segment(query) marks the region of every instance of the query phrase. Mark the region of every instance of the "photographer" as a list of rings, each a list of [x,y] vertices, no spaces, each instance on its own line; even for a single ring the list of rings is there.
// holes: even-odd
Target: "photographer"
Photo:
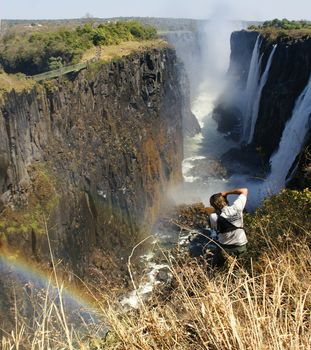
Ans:
[[[221,248],[229,255],[239,258],[245,254],[247,250],[247,239],[243,225],[243,210],[247,201],[248,189],[246,188],[241,188],[215,194],[210,197],[210,203],[216,212],[210,215],[210,220],[211,228],[216,230],[218,234],[218,242]],[[238,197],[230,206],[227,198],[228,195],[238,195]]]

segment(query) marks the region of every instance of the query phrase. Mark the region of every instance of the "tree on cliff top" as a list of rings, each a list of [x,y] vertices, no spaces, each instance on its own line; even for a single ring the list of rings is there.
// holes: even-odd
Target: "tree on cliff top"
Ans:
[[[34,31],[23,33],[19,33],[12,31],[7,33],[2,39],[0,43],[0,62],[6,72],[11,73],[21,72],[30,75],[36,74],[66,65],[78,63],[81,59],[84,52],[94,46],[99,45],[107,45],[118,44],[125,41],[142,40],[150,39],[156,37],[156,30],[152,27],[143,25],[138,22],[132,21],[126,22],[117,22],[102,24],[95,26],[90,23],[73,29],[64,28],[51,31]]]
[[[307,29],[311,29],[311,22],[306,20],[301,20],[297,21],[291,20],[285,19],[287,18],[279,19],[275,18],[275,19],[269,21],[265,21],[262,25],[257,25],[259,26],[253,25],[249,26],[248,29],[253,30],[267,29],[270,28],[284,30],[294,30]]]

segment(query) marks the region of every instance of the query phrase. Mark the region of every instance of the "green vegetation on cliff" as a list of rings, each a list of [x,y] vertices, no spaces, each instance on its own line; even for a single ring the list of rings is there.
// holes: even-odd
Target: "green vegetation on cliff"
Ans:
[[[272,28],[288,30],[299,29],[311,29],[311,22],[309,21],[304,20],[296,21],[292,21],[285,18],[281,20],[279,19],[274,19],[270,21],[266,21],[261,25],[257,26],[253,25],[250,26],[249,29],[268,28]]]
[[[280,37],[293,37],[295,38],[304,36],[311,35],[311,22],[306,20],[294,21],[289,20],[285,18],[281,20],[279,19],[274,19],[270,21],[266,21],[261,25],[252,25],[248,27],[249,30],[253,30],[261,32],[265,36],[270,38],[274,40]]]
[[[18,32],[10,31],[4,35],[0,43],[0,63],[7,73],[12,73],[21,72],[30,75],[36,74],[50,70],[56,69],[66,65],[78,63],[81,59],[85,51],[95,46],[119,44],[126,41],[151,39],[156,37],[156,30],[150,26],[146,26],[134,21],[121,22],[102,24],[95,26],[88,24],[72,29],[65,28],[52,31],[27,31],[22,34]]]
[[[13,89],[17,92],[20,92],[24,90],[29,90],[34,87],[35,83],[36,82],[31,79],[26,79],[25,75],[21,73],[15,74],[8,74],[2,71],[0,71],[0,102],[1,100],[3,95]]]
[[[15,208],[7,207],[0,215],[0,240],[6,240],[7,236],[11,234],[16,237],[17,242],[20,239],[15,235],[34,232],[36,234],[45,234],[45,228],[43,220],[44,216],[48,218],[58,203],[59,197],[55,190],[55,182],[49,171],[40,164],[28,168],[32,178],[32,190],[27,199],[27,206],[22,205],[20,208]],[[21,186],[21,191],[27,191],[27,185],[25,186]]]

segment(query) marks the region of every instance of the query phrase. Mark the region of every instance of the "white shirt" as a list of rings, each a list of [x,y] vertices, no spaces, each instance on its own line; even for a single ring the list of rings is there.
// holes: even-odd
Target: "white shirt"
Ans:
[[[231,206],[227,206],[222,209],[220,215],[237,227],[243,227],[243,210],[245,206],[247,198],[244,194],[240,194],[236,200],[235,200]],[[240,246],[246,244],[247,240],[246,235],[244,229],[236,229],[236,230],[224,233],[219,233],[218,237],[218,241],[222,244],[229,245],[236,245]],[[217,224],[218,216],[216,213],[210,215],[211,229],[217,229]]]

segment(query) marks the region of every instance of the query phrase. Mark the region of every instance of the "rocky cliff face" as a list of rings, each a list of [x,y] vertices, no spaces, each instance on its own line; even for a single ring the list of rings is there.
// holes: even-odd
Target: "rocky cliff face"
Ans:
[[[231,51],[230,58],[230,63],[227,76],[228,78],[228,85],[224,92],[220,97],[213,112],[213,118],[218,122],[218,131],[231,134],[233,138],[238,139],[239,135],[238,127],[241,119],[241,111],[238,106],[241,104],[241,92],[246,88],[246,84],[251,61],[252,54],[258,34],[255,32],[239,31],[231,33],[230,44]]]
[[[279,144],[285,124],[291,117],[295,102],[307,84],[311,70],[311,37],[304,37],[297,39],[282,37],[273,42],[264,39],[261,49],[261,53],[270,52],[273,45],[277,44],[277,46],[271,66],[267,82],[263,89],[260,102],[258,117],[253,140],[253,145],[262,149],[262,153],[265,159],[269,159],[271,155],[277,148]],[[266,53],[265,57],[269,57]]]
[[[133,54],[121,60],[100,66],[96,65],[68,78],[47,82],[27,93],[17,94],[13,92],[7,95],[0,111],[0,186],[2,209],[0,219],[1,241],[3,245],[39,259],[49,254],[46,236],[48,232],[55,256],[61,258],[75,270],[81,272],[94,247],[117,253],[120,257],[136,242],[140,232],[151,227],[168,187],[181,180],[181,162],[183,157],[182,138],[182,94],[174,50],[166,48],[143,53]]]
[[[245,88],[249,70],[251,61],[252,54],[258,34],[257,32],[252,32],[243,30],[241,31],[236,31],[231,34],[230,41],[230,46],[231,50],[230,57],[230,63],[228,71],[229,78],[233,80],[237,85],[241,89]]]
[[[231,132],[238,139],[241,116],[241,110],[239,106],[243,105],[243,89],[245,89],[253,50],[257,36],[260,35],[259,57],[262,57],[260,67],[260,75],[262,74],[274,45],[277,45],[270,68],[267,81],[262,90],[252,144],[243,149],[259,152],[259,157],[251,155],[252,160],[260,166],[262,162],[267,165],[271,156],[277,149],[286,123],[291,116],[296,101],[308,82],[311,70],[311,38],[307,36],[294,38],[285,36],[280,36],[276,39],[267,38],[256,32],[250,31],[241,31],[232,33],[231,42],[231,53],[229,74],[230,82],[230,88],[225,93],[215,110],[214,117],[219,122],[219,129],[224,132]],[[246,157],[248,163],[250,157]],[[235,153],[235,158],[239,155]]]
[[[306,144],[302,151],[299,155],[294,165],[296,168],[293,173],[291,179],[287,185],[289,188],[298,189],[310,188],[311,186],[311,131],[309,133]]]

